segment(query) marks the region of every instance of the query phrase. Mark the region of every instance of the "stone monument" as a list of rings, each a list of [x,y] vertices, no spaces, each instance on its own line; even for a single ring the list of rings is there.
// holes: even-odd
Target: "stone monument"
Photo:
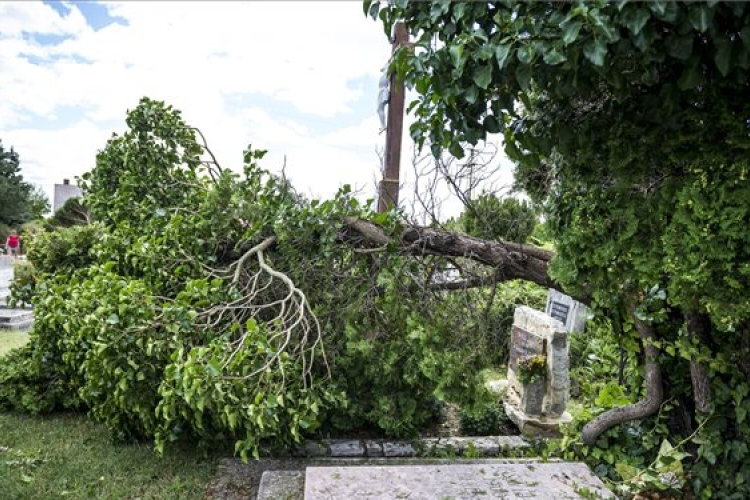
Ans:
[[[568,332],[583,332],[588,313],[588,307],[569,296],[553,289],[549,289],[545,312],[550,316],[561,321]]]
[[[0,306],[4,306],[10,294],[10,285],[14,275],[14,261],[13,257],[5,255],[0,255]]]
[[[508,387],[504,403],[506,413],[524,435],[531,436],[558,436],[560,425],[571,421],[571,415],[566,412],[570,389],[568,351],[568,333],[563,323],[540,311],[524,306],[516,307],[511,333],[510,356],[508,367]]]

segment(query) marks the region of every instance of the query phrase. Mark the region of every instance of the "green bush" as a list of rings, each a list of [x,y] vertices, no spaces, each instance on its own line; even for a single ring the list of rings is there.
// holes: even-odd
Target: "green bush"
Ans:
[[[264,151],[246,150],[242,175],[228,169],[206,176],[202,147],[176,110],[146,98],[127,116],[128,132],[112,138],[98,156],[95,170],[83,176],[84,200],[94,223],[41,232],[30,243],[29,258],[35,269],[34,305],[35,321],[29,344],[9,357],[1,372],[0,407],[36,412],[85,407],[93,417],[104,423],[117,440],[154,439],[158,451],[170,442],[186,438],[199,445],[226,439],[234,441],[236,452],[245,458],[271,446],[287,446],[325,427],[340,432],[358,427],[374,427],[389,435],[412,436],[439,415],[435,395],[469,403],[479,398],[480,372],[487,359],[472,325],[482,322],[440,307],[445,297],[413,285],[424,263],[389,250],[379,255],[360,254],[340,242],[345,217],[364,217],[376,220],[387,232],[398,229],[398,213],[374,215],[369,205],[359,204],[345,187],[330,201],[303,200],[284,181],[259,168]]]
[[[460,426],[463,434],[471,436],[484,436],[497,434],[501,427],[508,422],[508,418],[501,403],[493,401],[488,402],[483,402],[469,408],[461,408],[460,413]]]
[[[31,305],[36,285],[36,276],[35,269],[32,263],[28,261],[17,261],[14,265],[14,276],[10,287],[11,295],[9,301],[10,307],[24,307]]]

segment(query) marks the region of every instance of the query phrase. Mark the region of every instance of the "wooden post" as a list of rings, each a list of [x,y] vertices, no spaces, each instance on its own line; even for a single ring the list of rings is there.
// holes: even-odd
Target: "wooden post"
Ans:
[[[399,80],[395,72],[390,77],[390,85],[388,107],[385,152],[383,178],[379,186],[378,212],[382,213],[388,210],[389,205],[398,205],[398,200],[400,177],[400,162],[402,143],[403,124],[405,100],[405,92],[403,82]],[[397,22],[394,27],[394,40],[392,46],[392,54],[401,46],[408,44],[409,36],[405,24],[401,22]]]

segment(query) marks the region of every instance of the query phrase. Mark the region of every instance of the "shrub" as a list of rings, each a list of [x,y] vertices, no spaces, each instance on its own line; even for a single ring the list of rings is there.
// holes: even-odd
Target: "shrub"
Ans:
[[[472,436],[483,436],[496,434],[502,426],[508,422],[508,419],[501,403],[493,401],[485,401],[467,409],[461,408],[460,413],[460,425],[462,433]]]

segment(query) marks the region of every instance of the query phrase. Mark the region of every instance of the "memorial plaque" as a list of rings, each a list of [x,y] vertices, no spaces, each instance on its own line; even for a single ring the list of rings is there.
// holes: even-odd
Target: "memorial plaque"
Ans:
[[[561,322],[565,327],[566,331],[571,332],[581,332],[584,330],[586,321],[588,316],[588,308],[583,304],[575,300],[571,297],[558,291],[553,289],[549,289],[545,312],[551,317]]]
[[[511,341],[509,362],[509,366],[514,372],[517,371],[517,365],[519,361],[532,356],[545,353],[544,339],[514,324],[511,329]]]
[[[550,316],[560,321],[564,324],[568,323],[567,322],[570,308],[568,305],[553,301],[551,304]]]
[[[616,498],[583,463],[534,463],[498,463],[426,465],[307,467],[305,482],[305,500],[391,500],[398,499],[421,500],[495,500],[517,498],[533,498],[541,500],[577,500],[583,498],[576,492],[577,488],[585,488],[603,498]]]

